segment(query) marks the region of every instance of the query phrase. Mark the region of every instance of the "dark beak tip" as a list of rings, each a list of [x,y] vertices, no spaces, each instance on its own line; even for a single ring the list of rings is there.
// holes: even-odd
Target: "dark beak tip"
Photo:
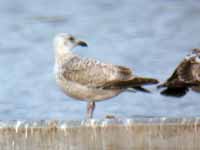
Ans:
[[[81,40],[78,44],[83,47],[87,47],[88,46],[86,42],[82,41]]]

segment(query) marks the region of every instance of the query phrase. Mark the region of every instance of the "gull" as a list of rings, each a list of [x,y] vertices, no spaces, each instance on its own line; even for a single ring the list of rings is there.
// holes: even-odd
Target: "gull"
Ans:
[[[130,88],[135,88],[136,90],[147,91],[140,85],[154,84],[158,83],[158,80],[151,78],[138,77],[134,75],[130,69],[126,67],[101,62],[94,59],[87,58],[83,58],[73,53],[72,50],[74,47],[79,46],[85,47],[87,46],[86,42],[80,40],[69,34],[65,33],[60,33],[54,38],[55,60],[55,64],[54,69],[57,83],[62,90],[63,90],[65,94],[75,99],[80,100],[87,101],[87,118],[93,118],[93,112],[95,108],[95,102],[108,99],[118,95],[124,91]]]
[[[192,49],[191,53],[186,56],[177,67],[171,76],[162,84],[157,87],[160,88],[165,87],[166,89],[162,91],[161,90],[161,94],[168,96],[174,96],[179,97],[183,96],[188,92],[189,88],[191,88],[195,91],[199,91],[200,89],[200,50],[199,48],[196,48]]]

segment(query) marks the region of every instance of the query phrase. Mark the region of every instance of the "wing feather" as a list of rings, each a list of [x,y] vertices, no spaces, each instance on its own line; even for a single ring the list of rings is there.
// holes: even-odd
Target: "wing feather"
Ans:
[[[62,73],[65,79],[68,80],[75,82],[76,82],[83,85],[90,86],[98,87],[114,80],[127,80],[131,78],[132,77],[132,73],[130,69],[125,67],[112,65],[113,64],[108,64],[100,63],[99,61],[91,59],[83,59],[77,56],[75,56],[61,66],[63,71]]]
[[[163,84],[164,86],[173,87],[182,87],[186,86],[195,85],[200,83],[200,63],[196,63],[195,61],[198,56],[194,56],[194,55],[188,58],[185,58],[177,67],[169,79]]]

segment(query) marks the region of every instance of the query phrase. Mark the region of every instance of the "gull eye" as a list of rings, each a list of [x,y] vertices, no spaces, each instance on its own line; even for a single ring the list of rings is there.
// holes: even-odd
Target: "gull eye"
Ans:
[[[70,41],[74,41],[75,40],[74,37],[69,37],[69,38]]]

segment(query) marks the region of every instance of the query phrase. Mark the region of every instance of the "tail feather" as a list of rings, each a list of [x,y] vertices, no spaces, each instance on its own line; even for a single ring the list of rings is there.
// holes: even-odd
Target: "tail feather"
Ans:
[[[156,79],[152,78],[138,77],[135,77],[135,78],[131,80],[131,84],[132,83],[136,85],[143,85],[156,84],[160,82]]]
[[[189,84],[183,83],[185,84],[181,84],[181,87],[179,84],[175,84],[175,83],[170,85],[170,84],[166,82],[157,86],[158,89],[162,88],[166,88],[160,92],[161,95],[168,96],[177,97],[181,97],[185,95],[186,95],[187,91],[188,93],[189,88]]]
[[[187,87],[183,87],[181,88],[167,88],[162,91],[161,90],[161,94],[165,96],[180,97],[184,96],[188,91],[189,89]]]
[[[138,91],[146,93],[152,93],[147,89],[143,87],[139,86],[137,87],[132,87],[137,91]]]
[[[106,83],[103,87],[104,89],[115,88],[133,88],[135,87],[136,89],[141,86],[143,85],[156,84],[160,82],[156,79],[151,78],[137,77],[136,77],[130,80],[120,80],[119,82],[119,80]]]

